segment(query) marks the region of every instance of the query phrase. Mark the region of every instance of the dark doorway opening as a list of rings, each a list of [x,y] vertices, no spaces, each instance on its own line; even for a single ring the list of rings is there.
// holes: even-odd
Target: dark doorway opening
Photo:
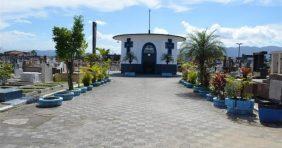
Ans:
[[[143,72],[146,74],[155,74],[156,60],[156,48],[154,44],[152,43],[147,43],[143,46],[142,53],[142,58]]]

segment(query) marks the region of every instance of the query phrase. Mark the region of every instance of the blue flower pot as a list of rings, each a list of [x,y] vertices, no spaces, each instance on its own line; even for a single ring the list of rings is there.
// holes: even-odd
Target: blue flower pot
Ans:
[[[278,124],[276,123],[281,124],[282,122],[282,105],[277,104],[270,102],[260,102],[258,106],[259,112],[259,118],[261,123],[273,123]]]
[[[99,86],[97,82],[95,82],[91,84],[93,85],[91,86],[95,87]]]
[[[204,91],[205,89],[203,87],[199,86],[194,86],[193,91],[195,93],[200,93],[200,91]]]
[[[62,91],[64,92],[60,92],[53,95],[56,97],[60,97],[64,99],[62,100],[65,101],[72,100],[74,96],[74,92],[70,91]]]
[[[214,97],[213,100],[213,105],[218,108],[223,109],[227,108],[226,107],[225,102],[225,100],[219,99],[216,97]]]
[[[212,102],[213,102],[213,100],[214,96],[210,93],[206,94],[206,100]]]
[[[81,92],[81,89],[77,88],[73,89],[75,90],[71,90],[74,94],[74,96],[79,96]]]
[[[253,114],[254,102],[254,100],[239,100],[230,98],[226,98],[225,103],[225,104],[227,108],[227,113],[229,113],[237,115],[249,115]]]
[[[93,87],[94,86],[89,85],[91,86],[87,86],[87,91],[91,91]]]
[[[48,97],[44,98],[39,98],[38,105],[38,107],[44,108],[48,108],[60,106],[62,105],[63,98],[61,97]]]
[[[80,87],[81,93],[86,93],[87,89],[87,87]]]
[[[194,86],[194,85],[188,82],[186,82],[185,85],[185,87],[189,88],[193,88]]]
[[[184,84],[185,80],[181,79],[179,82],[180,84]]]
[[[206,96],[209,92],[205,90],[199,90],[199,95],[204,98],[206,97]]]

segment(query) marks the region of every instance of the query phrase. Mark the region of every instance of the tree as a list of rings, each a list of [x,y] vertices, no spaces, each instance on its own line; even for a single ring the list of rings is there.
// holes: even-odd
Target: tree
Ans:
[[[187,50],[188,56],[197,64],[197,68],[199,72],[199,80],[202,86],[208,87],[209,86],[209,82],[210,76],[209,69],[215,66],[215,61],[218,59],[222,59],[226,52],[223,46],[223,43],[217,38],[220,36],[215,35],[213,30],[210,34],[207,29],[203,31],[198,31],[188,35],[188,40],[184,42],[182,46],[182,50]]]
[[[172,55],[168,54],[163,54],[161,58],[161,60],[166,62],[166,64],[171,63],[169,62],[174,61],[174,57],[173,59]]]
[[[85,35],[83,33],[84,28],[83,21],[83,17],[81,16],[75,16],[74,19],[74,23],[72,29],[70,30],[64,27],[54,27],[53,30],[53,39],[56,45],[55,45],[57,57],[61,60],[65,62],[67,66],[68,78],[68,82],[69,90],[73,90],[73,82],[72,77],[74,70],[74,60],[79,58],[84,54],[85,50],[88,46],[85,39]]]
[[[37,56],[37,52],[34,50],[33,50],[30,52],[32,56]]]
[[[8,79],[12,76],[13,70],[12,65],[7,63],[1,62],[0,63],[0,82],[1,80],[4,86],[7,80]]]

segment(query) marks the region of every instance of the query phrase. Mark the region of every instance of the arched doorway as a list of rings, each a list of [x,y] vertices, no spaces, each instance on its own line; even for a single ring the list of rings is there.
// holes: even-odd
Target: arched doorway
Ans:
[[[143,46],[142,53],[142,58],[143,72],[146,74],[153,74],[155,73],[156,57],[156,48],[154,44],[152,43],[147,43]]]

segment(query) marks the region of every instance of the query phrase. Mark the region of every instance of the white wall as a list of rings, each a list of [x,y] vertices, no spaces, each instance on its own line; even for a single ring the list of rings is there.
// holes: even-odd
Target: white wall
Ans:
[[[168,42],[168,39],[172,39],[172,41],[174,44],[174,49],[172,49],[172,56],[174,57],[174,61],[169,63],[170,64],[177,64],[177,53],[178,55],[177,46],[177,42],[176,38],[169,36],[163,35],[165,36],[154,36],[150,35],[144,36],[133,35],[129,35],[121,39],[122,42],[121,47],[121,60],[126,54],[126,48],[124,48],[124,43],[126,42],[127,38],[131,38],[131,41],[133,41],[133,46],[131,49],[131,50],[135,55],[137,57],[138,61],[133,61],[132,64],[142,64],[142,49],[145,44],[149,42],[153,43],[155,45],[157,54],[156,61],[158,62],[155,64],[166,64],[166,62],[161,60],[162,55],[166,53],[167,53],[168,49],[165,48],[165,42]],[[128,61],[122,61],[123,64],[128,63]]]

